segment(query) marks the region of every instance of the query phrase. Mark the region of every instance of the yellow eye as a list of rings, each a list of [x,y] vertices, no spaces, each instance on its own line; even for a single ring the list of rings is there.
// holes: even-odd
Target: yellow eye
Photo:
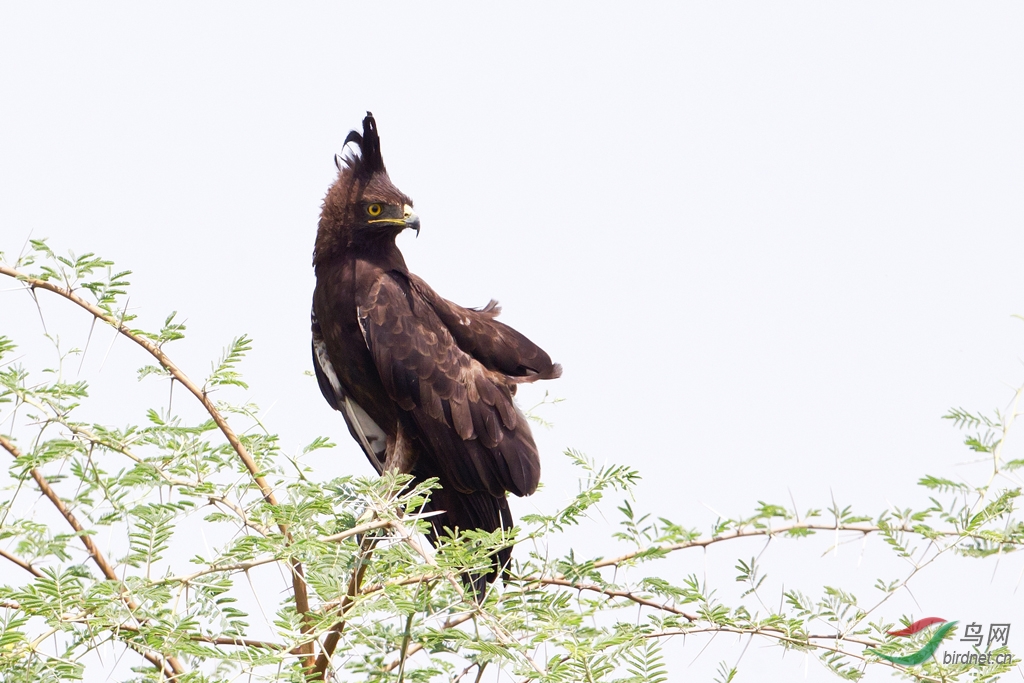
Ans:
[[[377,203],[374,203],[367,206],[366,210],[368,214],[372,217],[378,216],[382,213],[383,209],[381,204]]]

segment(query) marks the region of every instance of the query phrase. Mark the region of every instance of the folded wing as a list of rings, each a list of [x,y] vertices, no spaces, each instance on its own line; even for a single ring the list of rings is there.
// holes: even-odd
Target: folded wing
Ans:
[[[546,376],[557,376],[558,368],[543,351],[522,335],[494,320],[495,311],[464,309],[439,298],[423,281],[391,271],[383,273],[357,302],[360,325],[383,384],[391,399],[412,415],[427,446],[419,458],[436,461],[420,464],[437,467],[444,487],[451,486],[462,493],[487,492],[496,497],[504,497],[506,491],[522,496],[535,492],[540,475],[539,456],[527,423],[512,399],[516,383]]]
[[[439,296],[418,276],[410,274],[409,281],[414,291],[432,308],[460,348],[489,369],[505,374],[517,382],[531,382],[538,379],[552,379],[561,376],[561,366],[552,362],[548,354],[518,331],[496,320],[501,309],[494,300],[481,309],[471,309],[460,306]]]

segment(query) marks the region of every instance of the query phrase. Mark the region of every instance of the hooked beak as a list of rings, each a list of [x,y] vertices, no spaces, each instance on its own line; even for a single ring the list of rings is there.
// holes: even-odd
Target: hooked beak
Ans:
[[[404,207],[404,223],[406,228],[414,229],[418,238],[420,230],[420,219],[413,211],[412,207],[407,204]]]
[[[404,229],[415,229],[418,238],[420,227],[420,221],[410,205],[405,204],[402,219],[394,218],[383,218],[368,220],[367,223],[372,224],[379,224],[400,225]]]

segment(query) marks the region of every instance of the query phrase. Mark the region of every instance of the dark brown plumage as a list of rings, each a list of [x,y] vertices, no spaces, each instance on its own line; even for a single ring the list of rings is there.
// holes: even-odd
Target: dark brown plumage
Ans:
[[[527,421],[513,400],[518,383],[559,377],[561,370],[541,348],[513,329],[495,320],[500,310],[494,300],[482,309],[466,309],[440,297],[421,279],[410,273],[394,239],[406,227],[419,231],[419,220],[412,211],[412,200],[392,184],[384,166],[375,121],[368,112],[361,133],[351,132],[345,142],[357,144],[360,153],[335,161],[340,173],[324,199],[313,258],[317,282],[313,297],[313,361],[320,389],[330,405],[344,414],[349,430],[379,474],[389,468],[413,475],[416,482],[437,476],[442,487],[433,494],[428,509],[444,512],[432,518],[434,541],[447,530],[480,529],[490,531],[513,526],[505,494],[528,495],[535,491],[541,474],[538,454]],[[499,552],[495,568],[508,564],[510,549]],[[494,570],[475,582],[478,591],[497,574]]]

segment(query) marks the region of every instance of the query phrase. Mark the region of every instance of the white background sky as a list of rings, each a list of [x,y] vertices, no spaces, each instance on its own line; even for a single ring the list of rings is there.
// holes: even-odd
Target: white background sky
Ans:
[[[95,251],[134,271],[132,309],[151,327],[178,309],[192,330],[175,357],[198,377],[232,336],[248,332],[256,343],[244,370],[269,425],[292,451],[323,433],[340,442],[324,461],[340,473],[368,473],[370,468],[309,377],[310,259],[320,202],[334,175],[333,155],[367,109],[376,115],[390,177],[415,200],[424,230],[399,238],[408,264],[444,296],[469,306],[499,298],[507,321],[543,346],[566,368],[563,379],[544,386],[566,401],[545,412],[556,428],[540,431],[545,490],[512,510],[550,509],[576,488],[575,475],[558,452],[572,446],[601,461],[631,463],[644,474],[637,507],[705,530],[717,515],[746,515],[759,499],[806,508],[851,503],[870,513],[926,501],[915,481],[926,473],[978,481],[984,477],[943,415],[949,407],[1003,408],[1023,378],[1024,309],[1024,9],[1014,3],[873,3],[869,2],[515,6],[391,4],[370,10],[350,4],[105,5],[5,4],[0,10],[0,248],[14,256],[31,234],[60,250]],[[986,563],[950,558],[920,577],[914,592],[878,615],[892,622],[902,614],[1014,624],[1010,645],[1024,653],[1024,595],[1019,558]],[[777,599],[782,580],[816,595],[821,584],[852,582],[867,598],[875,578],[905,573],[880,543],[853,544],[824,559],[822,542],[774,544],[765,556]],[[829,679],[813,661],[753,643],[736,680]],[[701,656],[698,640],[671,642],[678,675],[708,681],[719,659],[737,660],[744,644],[722,640]],[[730,585],[736,554],[757,554],[759,546],[687,556],[677,567]],[[0,293],[0,334],[35,335],[39,319],[27,296]],[[132,368],[146,361],[122,343],[110,352]],[[889,680],[879,668],[867,680]]]

